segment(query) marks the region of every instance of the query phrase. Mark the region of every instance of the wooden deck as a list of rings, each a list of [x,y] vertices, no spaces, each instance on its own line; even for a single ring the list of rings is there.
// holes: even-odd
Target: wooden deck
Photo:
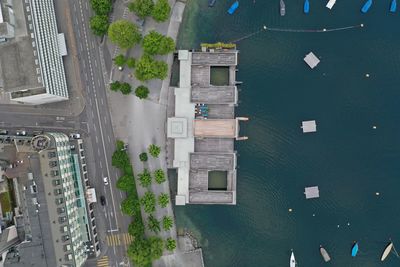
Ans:
[[[220,119],[213,120],[194,120],[194,137],[213,137],[232,138],[236,138],[236,120],[232,119],[228,119],[224,120]]]

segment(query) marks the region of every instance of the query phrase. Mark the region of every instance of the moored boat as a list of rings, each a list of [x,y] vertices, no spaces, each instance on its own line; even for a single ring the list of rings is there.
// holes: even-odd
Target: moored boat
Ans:
[[[323,257],[323,258],[325,262],[329,262],[331,259],[328,253],[322,246],[321,244],[320,249],[321,256]]]
[[[336,2],[336,0],[329,0],[326,6],[328,9],[332,9]]]
[[[381,257],[381,261],[383,261],[387,258],[391,251],[393,247],[393,242],[389,242],[391,243],[388,243],[383,252]]]
[[[357,255],[359,247],[358,244],[358,242],[354,242],[353,246],[352,247],[351,253],[352,257],[355,257]]]
[[[362,14],[363,13],[367,13],[370,8],[372,4],[372,0],[367,0],[361,9]]]
[[[213,7],[215,5],[216,1],[217,0],[208,0],[208,5],[209,7]]]
[[[397,1],[396,0],[392,0],[391,3],[390,8],[390,12],[394,13],[395,11],[396,13],[397,5]]]
[[[304,5],[303,10],[305,14],[308,14],[309,12],[309,7],[310,3],[309,5],[309,0],[305,0],[304,3]]]
[[[228,13],[231,15],[234,13],[239,6],[239,2],[237,1],[235,1],[228,10]]]
[[[296,262],[295,257],[293,251],[291,252],[290,263],[290,267],[296,267]]]
[[[283,16],[284,16],[286,11],[285,8],[285,4],[283,0],[280,0],[280,15]]]

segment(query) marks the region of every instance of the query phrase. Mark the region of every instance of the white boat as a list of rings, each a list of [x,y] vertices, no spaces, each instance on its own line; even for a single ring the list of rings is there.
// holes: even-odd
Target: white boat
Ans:
[[[326,6],[328,9],[332,9],[336,2],[336,0],[329,0]]]
[[[384,261],[387,257],[391,251],[393,247],[393,243],[391,241],[385,248],[383,254],[382,252],[381,261]]]
[[[291,252],[290,263],[290,267],[296,267],[296,263],[297,265],[293,251]]]

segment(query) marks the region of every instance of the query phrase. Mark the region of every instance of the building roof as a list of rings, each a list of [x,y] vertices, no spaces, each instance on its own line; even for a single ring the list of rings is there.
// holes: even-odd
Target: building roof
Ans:
[[[237,51],[235,50],[227,50],[229,51],[207,52],[193,52],[192,55],[192,64],[195,65],[201,65],[222,66],[230,66],[237,65]]]
[[[315,186],[311,187],[306,187],[305,190],[306,199],[315,198],[319,198],[319,190],[318,186]]]
[[[311,69],[315,68],[319,63],[320,61],[317,57],[313,52],[311,52],[305,56],[304,61],[308,64]]]
[[[310,120],[312,121],[303,121],[302,124],[301,128],[303,129],[303,133],[306,133],[314,132],[318,131],[316,129],[316,125],[317,127],[315,120]]]
[[[217,86],[201,87],[195,86],[197,87],[192,87],[191,94],[191,101],[195,103],[219,104],[232,104],[236,102],[236,98],[237,90],[236,86]]]

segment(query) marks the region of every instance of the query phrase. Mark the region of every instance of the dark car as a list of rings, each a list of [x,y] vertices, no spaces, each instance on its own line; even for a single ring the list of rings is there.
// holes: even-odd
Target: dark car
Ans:
[[[106,199],[103,195],[102,197],[101,195],[100,200],[101,205],[103,205],[103,207],[106,203]]]

